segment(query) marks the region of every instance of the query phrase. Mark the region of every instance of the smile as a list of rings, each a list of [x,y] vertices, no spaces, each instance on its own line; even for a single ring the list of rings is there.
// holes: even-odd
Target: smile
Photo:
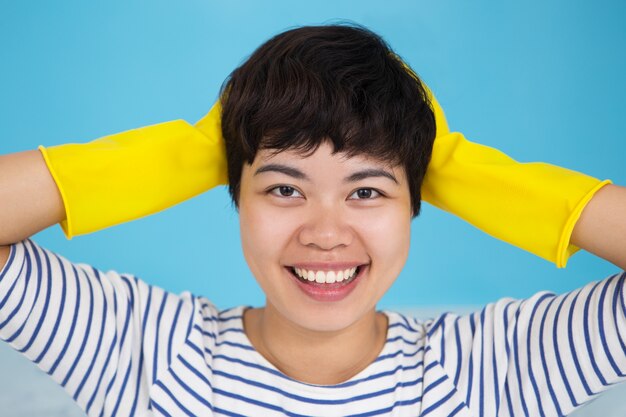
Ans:
[[[333,271],[309,270],[301,268],[291,268],[291,272],[297,276],[302,282],[315,282],[321,284],[327,284],[340,283],[344,281],[348,282],[354,278],[358,274],[360,266],[343,270]]]
[[[337,302],[342,300],[348,296],[356,287],[362,279],[368,269],[369,264],[365,264],[342,270],[311,270],[303,268],[289,267],[284,268],[288,271],[296,285],[302,292],[312,299],[319,302]]]

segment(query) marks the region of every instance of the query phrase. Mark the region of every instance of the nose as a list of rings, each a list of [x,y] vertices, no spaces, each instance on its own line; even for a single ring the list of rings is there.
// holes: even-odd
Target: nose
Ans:
[[[342,212],[335,207],[318,207],[312,208],[311,213],[305,221],[299,233],[299,242],[303,245],[312,247],[316,247],[323,250],[331,250],[337,247],[346,246],[350,245],[354,237],[353,230],[345,220]]]

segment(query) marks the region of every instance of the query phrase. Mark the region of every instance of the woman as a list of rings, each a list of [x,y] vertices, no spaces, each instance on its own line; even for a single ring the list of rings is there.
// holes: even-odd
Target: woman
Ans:
[[[449,132],[438,104],[412,71],[376,35],[361,27],[340,25],[292,29],[269,40],[229,77],[222,89],[221,102],[195,128],[178,121],[128,132],[84,145],[65,145],[2,157],[4,202],[0,215],[3,270],[0,274],[0,336],[51,375],[89,415],[299,415],[322,416],[373,415],[565,415],[625,376],[626,307],[623,302],[626,274],[616,275],[561,296],[542,292],[526,300],[502,299],[469,316],[444,315],[424,322],[375,309],[378,301],[400,273],[408,254],[411,219],[419,214],[421,197],[476,224],[487,232],[562,265],[579,247],[626,268],[626,189],[547,164],[519,164],[495,150],[467,142],[461,135]],[[152,213],[226,181],[240,217],[243,252],[250,269],[268,298],[264,308],[237,307],[219,312],[208,299],[187,293],[175,296],[132,276],[73,263],[42,248],[26,237],[59,222],[68,238]]]

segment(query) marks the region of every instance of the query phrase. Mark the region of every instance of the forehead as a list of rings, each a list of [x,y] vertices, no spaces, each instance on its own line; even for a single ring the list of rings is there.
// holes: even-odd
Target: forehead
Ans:
[[[284,162],[303,163],[312,162],[329,163],[348,166],[359,165],[374,165],[391,169],[398,168],[400,165],[391,162],[391,161],[362,152],[358,153],[343,151],[339,152],[335,152],[331,144],[324,142],[319,145],[315,150],[304,150],[295,148],[279,149],[271,149],[263,148],[258,151],[254,160],[253,165],[260,165],[272,162]]]

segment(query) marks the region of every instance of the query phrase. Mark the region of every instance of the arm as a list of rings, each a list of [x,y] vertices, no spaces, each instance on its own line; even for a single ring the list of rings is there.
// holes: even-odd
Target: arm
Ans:
[[[461,317],[450,315],[440,322],[446,324],[431,330],[431,345],[457,390],[477,414],[495,415],[496,410],[510,409],[511,414],[552,416],[568,414],[613,385],[626,380],[626,272],[591,283],[580,289],[562,295],[540,292],[525,300],[504,299],[489,305],[479,313]],[[588,251],[626,270],[626,187],[609,184],[597,191],[584,209],[573,230],[570,243]]]
[[[40,152],[36,149],[12,154],[0,155],[0,201],[5,203],[0,206],[0,269],[1,271],[9,256],[9,244],[20,241],[65,219],[65,213],[60,194]]]
[[[41,154],[37,149],[5,155],[0,155],[0,226],[0,246],[5,246],[22,240],[61,221],[65,218],[65,212],[59,191],[47,167]],[[8,255],[8,248],[3,248],[4,256],[0,253],[0,260],[4,260]],[[4,265],[4,261],[0,266]]]
[[[438,357],[446,359],[442,365],[467,403],[480,414],[495,412],[498,408],[512,410],[517,414],[544,415],[563,415],[571,412],[613,385],[626,380],[626,306],[625,302],[626,272],[591,283],[580,289],[562,295],[540,292],[525,300],[502,299],[489,305],[479,313],[462,317],[446,316],[445,325],[431,330],[432,345]],[[626,187],[609,184],[598,190],[583,211],[573,230],[571,243],[596,255],[626,270]]]
[[[90,415],[98,415],[103,408],[120,414],[132,414],[131,410],[143,410],[148,407],[145,397],[136,392],[144,392],[157,379],[161,370],[167,369],[188,331],[193,301],[188,296],[177,296],[125,274],[102,272],[85,264],[75,264],[25,238],[65,219],[64,203],[40,152],[36,150],[0,156],[0,343],[5,342],[36,364],[56,382]],[[144,391],[136,389],[138,383]]]
[[[620,268],[626,271],[626,187],[618,186],[609,184],[598,191],[583,211],[573,231],[571,241],[575,245],[604,259],[614,264]]]

